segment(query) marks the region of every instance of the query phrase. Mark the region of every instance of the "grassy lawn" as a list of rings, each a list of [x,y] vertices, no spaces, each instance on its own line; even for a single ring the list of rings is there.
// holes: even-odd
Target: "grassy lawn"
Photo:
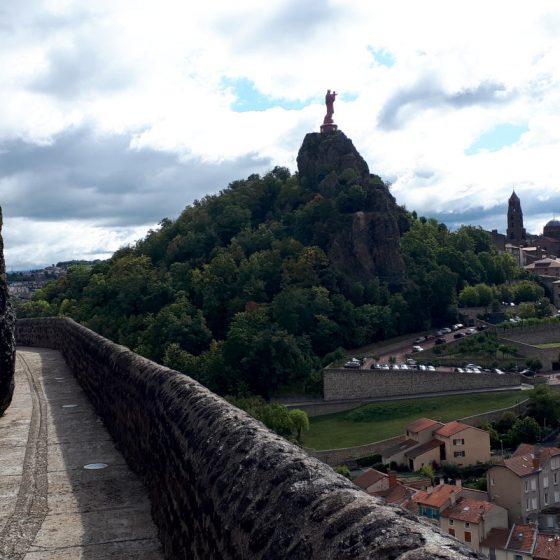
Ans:
[[[509,407],[529,397],[527,392],[514,391],[470,394],[373,403],[353,410],[314,418],[310,418],[310,430],[305,434],[303,444],[307,447],[321,450],[357,446],[381,440],[402,434],[406,425],[420,417],[426,417],[445,422],[493,410]]]
[[[535,346],[539,348],[551,348],[560,347],[560,342],[550,342],[552,343],[548,343],[536,344]]]

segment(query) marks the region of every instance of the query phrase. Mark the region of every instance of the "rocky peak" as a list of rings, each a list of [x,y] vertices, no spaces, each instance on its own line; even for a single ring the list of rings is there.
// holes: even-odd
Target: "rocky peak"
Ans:
[[[5,264],[3,252],[3,242],[1,234],[2,224],[2,213],[0,207],[0,417],[11,403],[14,387],[15,340],[14,339],[14,317],[9,298],[5,270]]]
[[[362,178],[369,177],[369,169],[367,164],[354,146],[351,140],[341,131],[327,133],[308,133],[305,137],[297,157],[298,171],[301,179],[305,180],[309,186],[316,185],[333,171],[338,175],[347,169],[352,169]]]
[[[400,236],[406,224],[403,210],[399,207],[387,187],[379,177],[370,173],[367,164],[348,137],[340,130],[335,132],[307,134],[299,151],[297,161],[301,184],[318,195],[333,200],[344,217],[344,226],[337,229],[327,250],[334,267],[339,269],[343,275],[357,281],[366,282],[375,276],[392,284],[400,284],[404,277],[404,266],[400,252]]]

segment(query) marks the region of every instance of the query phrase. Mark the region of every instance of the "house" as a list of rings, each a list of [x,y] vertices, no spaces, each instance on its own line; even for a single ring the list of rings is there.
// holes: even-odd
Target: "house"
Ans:
[[[524,523],[531,521],[539,524],[542,529],[552,531],[560,529],[560,448],[542,448],[538,446],[526,444],[521,444],[511,458],[504,460],[487,470],[487,485],[489,497],[493,502],[506,508],[509,512],[509,523]]]
[[[353,478],[353,483],[367,493],[388,489],[390,484],[390,477],[396,481],[396,473],[390,470],[389,475],[372,468],[364,469],[364,472],[354,479]]]
[[[442,483],[434,487],[427,488],[427,490],[418,492],[412,497],[409,509],[420,516],[427,518],[434,523],[439,525],[442,512],[450,506],[455,504],[462,489],[461,480],[455,485],[446,484]]]
[[[480,543],[493,528],[508,528],[508,518],[507,511],[502,507],[487,501],[459,496],[456,501],[443,511],[440,516],[440,528],[476,551],[480,551]]]
[[[438,440],[444,442],[444,462],[461,466],[487,462],[490,460],[490,438],[489,433],[485,431],[458,421],[454,421],[446,424],[434,431],[434,437]]]
[[[490,438],[488,433],[478,428],[456,421],[445,424],[426,418],[421,418],[406,426],[406,440],[395,446],[383,450],[381,454],[383,463],[394,463],[407,465],[411,470],[416,471],[425,465],[449,463],[461,466],[490,461]]]
[[[530,264],[524,266],[525,269],[538,275],[560,277],[560,260],[555,259],[551,258],[546,258],[537,260]]]
[[[491,560],[532,560],[537,543],[538,531],[537,527],[532,525],[515,524],[509,529],[495,528],[490,531],[487,536],[480,544],[480,551],[487,556]]]

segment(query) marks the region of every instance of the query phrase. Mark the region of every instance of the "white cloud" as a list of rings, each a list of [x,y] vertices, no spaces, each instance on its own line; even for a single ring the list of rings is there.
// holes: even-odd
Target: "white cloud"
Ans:
[[[488,209],[505,202],[513,186],[527,199],[537,194],[559,200],[560,169],[555,162],[560,136],[560,88],[558,84],[560,11],[553,0],[456,3],[442,1],[374,3],[368,0],[328,0],[304,3],[287,0],[189,3],[178,0],[102,0],[87,4],[73,0],[52,0],[44,3],[20,2],[1,8],[0,47],[0,150],[16,139],[35,145],[56,145],[67,132],[86,125],[99,142],[126,137],[130,151],[153,150],[169,153],[191,169],[191,188],[185,191],[184,182],[166,181],[167,192],[188,204],[207,182],[199,180],[195,163],[203,162],[206,176],[210,166],[252,159],[295,167],[295,156],[305,132],[317,130],[325,111],[321,100],[327,88],[358,95],[354,101],[335,103],[335,121],[347,133],[375,172],[392,181],[397,201],[425,213]],[[238,114],[231,109],[234,91],[224,87],[224,78],[247,78],[264,96],[312,101],[301,110],[272,109]],[[483,133],[502,123],[527,124],[528,130],[517,144],[498,151],[467,156],[464,151]],[[15,178],[0,171],[0,203],[10,210],[8,187]],[[376,62],[369,47],[388,51],[396,61],[390,69]],[[78,183],[70,183],[69,199],[79,199],[89,183],[83,173]],[[102,209],[108,198],[88,197],[89,203]],[[116,191],[127,188],[120,175],[115,181]],[[147,172],[161,178],[163,169],[155,167]],[[17,213],[30,217],[19,200]],[[64,221],[72,209],[64,207]],[[230,165],[232,172],[244,166]]]

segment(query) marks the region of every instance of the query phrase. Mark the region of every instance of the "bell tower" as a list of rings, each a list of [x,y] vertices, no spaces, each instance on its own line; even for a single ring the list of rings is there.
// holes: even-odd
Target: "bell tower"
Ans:
[[[526,240],[526,232],[523,226],[523,215],[519,198],[514,190],[508,201],[507,228],[507,238],[506,243],[524,243]]]

